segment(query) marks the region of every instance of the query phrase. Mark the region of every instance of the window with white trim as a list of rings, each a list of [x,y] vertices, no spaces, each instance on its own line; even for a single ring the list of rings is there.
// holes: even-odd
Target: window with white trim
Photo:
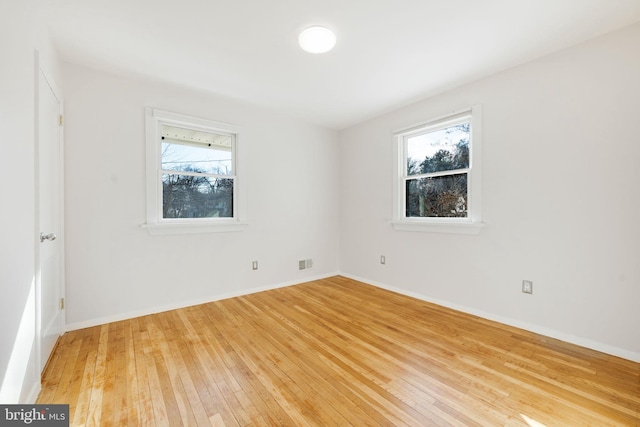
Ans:
[[[396,229],[405,230],[435,231],[472,234],[477,233],[482,225],[480,217],[480,108],[476,106],[471,109],[446,116],[395,133],[396,170],[394,174],[395,179],[394,216],[393,224]]]
[[[230,125],[149,108],[146,112],[147,169],[147,223],[145,227],[153,234],[168,234],[217,231],[233,231],[240,228],[244,214],[243,193],[238,174],[238,128]]]

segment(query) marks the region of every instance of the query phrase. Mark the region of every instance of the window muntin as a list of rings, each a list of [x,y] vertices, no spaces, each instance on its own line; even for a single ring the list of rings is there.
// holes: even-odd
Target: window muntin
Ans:
[[[394,132],[394,205],[392,225],[396,230],[415,231],[426,231],[469,234],[477,234],[483,226],[481,219],[481,175],[480,171],[481,137],[481,105],[476,105],[471,108],[418,125]]]

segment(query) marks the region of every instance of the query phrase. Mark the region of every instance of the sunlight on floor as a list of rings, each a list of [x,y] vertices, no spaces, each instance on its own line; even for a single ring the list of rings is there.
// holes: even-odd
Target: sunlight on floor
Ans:
[[[537,421],[536,421],[529,417],[523,414],[520,414],[521,416],[528,425],[532,427],[546,427],[545,425]]]
[[[33,281],[30,290],[25,306],[17,335],[12,347],[12,351],[3,382],[0,389],[0,400],[3,404],[16,403],[20,400],[25,377],[32,374],[27,371],[34,348],[35,343],[34,339],[35,335],[35,305],[34,284]]]

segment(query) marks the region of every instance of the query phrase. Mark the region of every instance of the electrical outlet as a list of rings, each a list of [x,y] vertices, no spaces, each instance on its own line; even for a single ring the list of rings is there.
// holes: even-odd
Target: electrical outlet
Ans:
[[[252,264],[252,269],[254,270],[258,270],[258,261],[253,261]]]
[[[308,269],[312,268],[313,264],[313,260],[312,259],[308,259],[306,260],[305,261],[305,265],[306,269]]]
[[[384,265],[385,263],[386,265],[386,257],[383,255],[381,255],[380,258],[380,264]]]
[[[523,280],[522,283],[522,291],[523,293],[532,294],[533,292],[533,282],[528,280]]]

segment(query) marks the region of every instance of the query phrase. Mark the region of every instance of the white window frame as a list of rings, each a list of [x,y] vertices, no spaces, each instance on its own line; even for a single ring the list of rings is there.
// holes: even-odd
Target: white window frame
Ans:
[[[156,235],[240,231],[247,227],[246,216],[246,190],[242,176],[244,168],[241,161],[244,157],[241,151],[240,137],[240,128],[236,126],[147,107],[145,111],[146,151],[146,224],[141,225],[151,234]],[[232,177],[234,181],[233,204],[233,218],[162,218],[161,152],[162,148],[161,129],[162,125],[174,126],[214,133],[232,134],[234,138],[232,151],[234,164]]]
[[[393,214],[391,224],[395,230],[465,234],[478,234],[484,225],[481,219],[481,105],[475,105],[470,108],[454,112],[417,125],[395,131],[393,135],[394,157],[393,174],[394,178],[393,193]],[[432,217],[426,218],[406,217],[405,197],[407,173],[407,138],[414,135],[438,130],[460,122],[462,117],[469,117],[470,123],[470,161],[467,180],[468,188],[468,198],[467,202],[468,214],[466,218],[438,218]]]

